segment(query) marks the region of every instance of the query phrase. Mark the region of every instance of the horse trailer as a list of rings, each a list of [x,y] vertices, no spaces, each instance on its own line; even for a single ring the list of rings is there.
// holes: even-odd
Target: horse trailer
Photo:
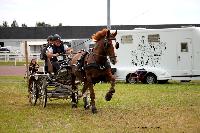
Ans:
[[[184,27],[182,28],[154,29],[145,29],[123,30],[119,30],[116,38],[120,45],[120,48],[116,52],[118,60],[118,63],[111,67],[116,70],[115,74],[117,80],[123,80],[127,82],[134,82],[140,79],[145,83],[158,83],[156,82],[164,83],[169,80],[178,80],[182,81],[199,80],[200,78],[200,27]],[[136,74],[139,72],[141,74]]]

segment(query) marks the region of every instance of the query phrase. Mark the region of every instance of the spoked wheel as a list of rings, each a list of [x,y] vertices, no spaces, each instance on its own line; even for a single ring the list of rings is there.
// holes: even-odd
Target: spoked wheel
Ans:
[[[71,100],[72,108],[77,108],[78,100],[79,100],[78,91],[74,91],[71,96],[71,97],[72,102]]]
[[[31,104],[31,105],[35,106],[38,98],[38,92],[35,81],[32,81],[31,86],[30,84],[30,89],[31,89],[29,93],[29,101]]]
[[[75,96],[76,104],[78,104],[79,96],[78,97],[78,92],[79,91],[75,92]]]
[[[90,99],[88,91],[87,93],[86,91],[83,97],[84,108],[86,109],[86,110],[90,108]]]
[[[42,107],[46,108],[44,107],[46,107],[47,99],[47,84],[46,79],[43,79],[43,83],[40,91],[40,96],[41,94],[40,99]]]
[[[87,97],[85,97],[83,98],[84,106],[84,107],[86,110],[89,109],[90,105],[89,106],[89,101]]]

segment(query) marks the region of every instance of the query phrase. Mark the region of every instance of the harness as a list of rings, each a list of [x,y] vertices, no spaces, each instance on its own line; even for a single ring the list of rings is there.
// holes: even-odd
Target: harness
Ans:
[[[89,52],[87,52],[82,55],[79,61],[80,65],[78,69],[80,70],[81,69],[85,70],[88,69],[94,68],[99,70],[103,70],[106,69],[111,68],[110,62],[108,61],[107,56],[95,53],[96,52],[91,51]],[[94,55],[104,57],[106,59],[104,64],[101,64],[97,63],[95,58]],[[90,57],[88,56],[93,56],[94,63],[91,63],[87,64],[89,63],[84,64],[84,60],[86,57],[86,55],[88,59]],[[107,50],[106,49],[108,46],[108,42],[106,38],[104,41],[104,52],[106,53]],[[109,58],[115,58],[116,56],[112,57]]]
[[[77,61],[77,70],[80,71],[81,74],[83,78],[86,78],[86,73],[90,71],[97,72],[92,70],[98,70],[98,73],[93,73],[91,79],[91,83],[95,84],[101,81],[106,81],[108,80],[105,74],[107,74],[105,70],[109,68],[111,68],[110,62],[109,62],[107,57],[109,56],[110,60],[111,60],[111,62],[115,61],[116,56],[110,56],[109,55],[108,51],[111,44],[110,43],[111,40],[115,40],[111,38],[110,39],[107,35],[104,39],[105,40],[99,40],[97,41],[101,41],[97,46],[97,43],[95,47],[99,47],[100,48],[95,48],[92,50],[88,52],[83,52],[79,59]],[[98,51],[99,50],[101,51]]]
[[[104,64],[98,64],[95,59],[94,56],[94,55],[101,56],[101,55],[96,54],[92,52],[93,53],[89,53],[88,56],[89,58],[89,55],[93,55],[94,63],[86,64],[85,64],[83,68],[85,69],[89,69],[94,68],[99,70],[103,70],[109,68],[111,68],[110,64],[107,58],[105,57],[107,56],[103,56],[107,59],[106,60]]]

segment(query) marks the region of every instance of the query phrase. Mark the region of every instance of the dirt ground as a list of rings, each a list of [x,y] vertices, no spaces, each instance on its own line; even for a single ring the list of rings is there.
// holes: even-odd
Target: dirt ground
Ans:
[[[20,75],[18,76],[24,76],[26,71],[26,67],[24,66],[0,66],[0,76],[13,76],[11,75],[16,76]]]

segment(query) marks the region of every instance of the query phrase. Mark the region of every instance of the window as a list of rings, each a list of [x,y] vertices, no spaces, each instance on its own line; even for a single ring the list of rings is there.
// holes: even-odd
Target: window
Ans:
[[[150,34],[152,35],[148,35],[148,42],[160,42],[160,35],[158,34]]]
[[[96,47],[95,46],[95,44],[89,44],[89,49],[92,48]]]
[[[121,36],[121,43],[124,44],[129,44],[133,43],[133,39],[132,35],[123,35],[125,36]]]
[[[186,42],[182,42],[181,45],[181,52],[188,52],[188,43]]]
[[[4,42],[0,42],[0,47],[4,47]]]

